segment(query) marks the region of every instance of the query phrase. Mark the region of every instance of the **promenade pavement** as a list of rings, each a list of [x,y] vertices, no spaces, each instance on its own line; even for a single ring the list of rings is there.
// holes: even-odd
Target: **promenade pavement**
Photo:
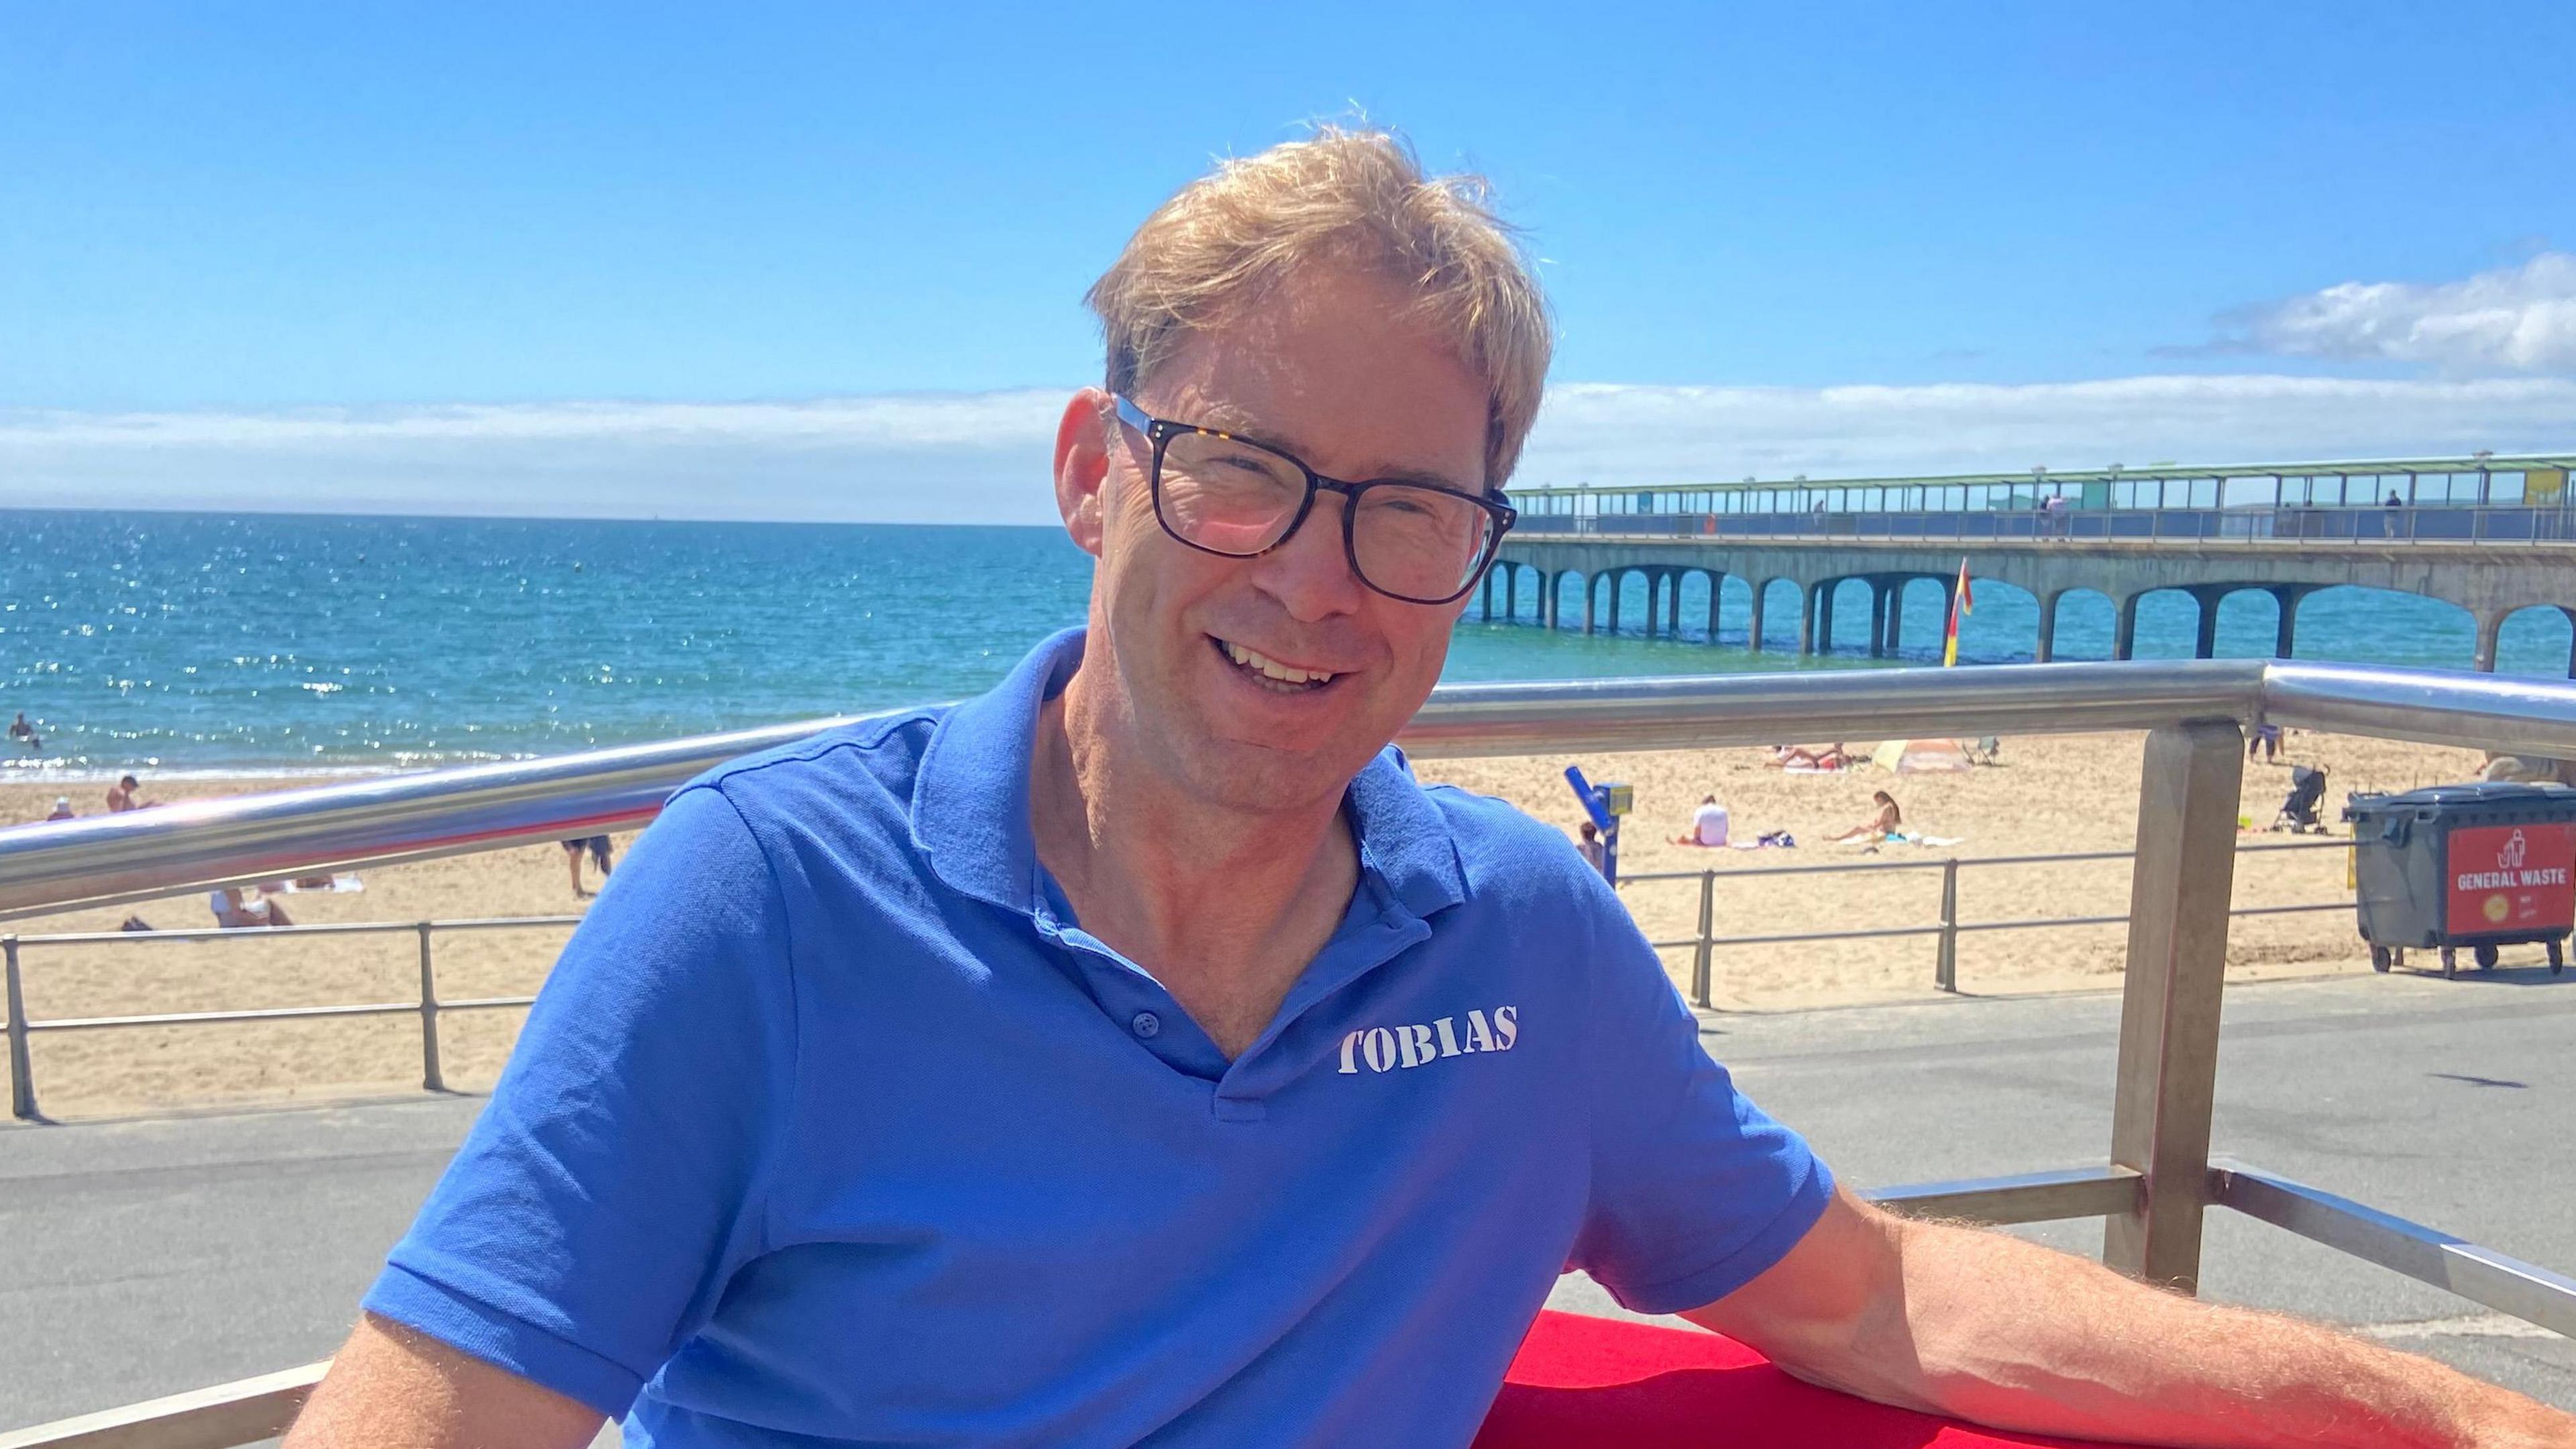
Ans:
[[[339,1106],[0,1130],[0,1430],[309,1362],[330,1352],[347,1329],[356,1299],[480,1107],[478,1098],[417,1097]],[[2535,969],[2451,982],[2410,976],[2253,986],[2231,992],[2223,1041],[2216,1149],[2560,1270],[2576,1270],[2576,1146],[2566,1126],[2576,1103],[2576,976],[2554,979]],[[1709,1044],[1759,1102],[1807,1132],[1847,1181],[1864,1186],[2098,1163],[2107,1145],[2118,998],[2089,994],[1706,1018]],[[2326,1318],[2576,1409],[2576,1344],[2231,1213],[2211,1214],[2203,1289],[2212,1297]],[[2099,1251],[2098,1222],[2021,1230],[2076,1251]],[[1559,1286],[1555,1306],[1617,1313],[1595,1286],[1573,1277]]]

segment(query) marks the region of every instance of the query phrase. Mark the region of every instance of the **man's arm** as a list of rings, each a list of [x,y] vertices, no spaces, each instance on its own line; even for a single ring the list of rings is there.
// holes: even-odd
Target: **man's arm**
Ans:
[[[2360,1449],[2576,1449],[2576,1418],[2439,1365],[2285,1317],[2208,1305],[2135,1282],[2095,1264],[2005,1235],[1893,1217],[1839,1191],[1821,1219],[1779,1263],[1727,1297],[1683,1316],[1745,1342],[1800,1378],[1883,1402],[1955,1416],[1998,1428],[2201,1449],[2350,1446]]]
[[[604,1419],[598,1411],[468,1355],[437,1340],[371,1314],[363,1318],[306,1405],[284,1443],[284,1449],[581,1449],[592,1442]]]

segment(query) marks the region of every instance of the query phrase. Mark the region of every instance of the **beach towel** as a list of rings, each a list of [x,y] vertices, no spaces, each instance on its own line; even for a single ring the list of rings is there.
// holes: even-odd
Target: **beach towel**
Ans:
[[[1863,837],[1835,842],[1846,847],[1872,847],[1883,844],[1923,846],[1936,848],[1954,846],[1964,843],[1964,837],[1950,837],[1897,831],[1880,838]]]

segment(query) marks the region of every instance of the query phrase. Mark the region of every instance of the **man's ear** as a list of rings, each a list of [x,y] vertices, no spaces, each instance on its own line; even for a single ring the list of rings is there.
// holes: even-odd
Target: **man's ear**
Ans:
[[[1109,395],[1094,387],[1079,390],[1069,401],[1060,420],[1054,451],[1054,487],[1061,517],[1073,542],[1096,558],[1102,554],[1111,428],[1116,426]]]

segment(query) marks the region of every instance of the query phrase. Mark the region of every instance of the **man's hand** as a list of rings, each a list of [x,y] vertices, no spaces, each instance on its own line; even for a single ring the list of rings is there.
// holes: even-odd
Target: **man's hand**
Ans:
[[[2194,1449],[2311,1449],[2342,1444],[2367,1449],[2576,1449],[2576,1418],[2425,1360],[2280,1316],[2216,1307],[2137,1283],[2092,1263],[2000,1234],[1898,1219],[1841,1192],[1817,1224],[1778,1264],[1726,1298],[1683,1316],[1752,1346],[1798,1377],[1880,1401],[1972,1420],[1997,1428]]]
[[[390,1321],[367,1314],[342,1349],[284,1441],[285,1449],[582,1449],[594,1440],[604,1417],[595,1410]]]

